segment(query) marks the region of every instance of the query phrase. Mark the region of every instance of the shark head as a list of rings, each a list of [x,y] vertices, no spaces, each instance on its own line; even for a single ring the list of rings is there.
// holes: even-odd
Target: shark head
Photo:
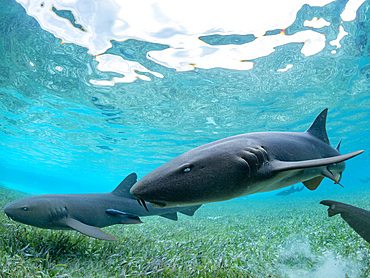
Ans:
[[[221,201],[235,197],[240,196],[245,188],[245,184],[249,182],[248,177],[249,168],[248,163],[232,151],[226,153],[223,148],[219,149],[217,145],[209,144],[189,151],[177,157],[155,169],[142,178],[131,188],[130,193],[139,200],[144,200],[148,202],[154,207],[168,208],[173,207],[179,207],[202,204],[212,202]]]
[[[42,195],[38,196],[31,196],[19,199],[11,202],[4,207],[4,211],[6,215],[15,221],[25,224],[34,226],[42,228],[52,228],[50,223],[62,217],[67,215],[67,210],[64,206],[57,210],[56,209],[52,210],[51,208],[56,206],[53,200],[46,198]]]

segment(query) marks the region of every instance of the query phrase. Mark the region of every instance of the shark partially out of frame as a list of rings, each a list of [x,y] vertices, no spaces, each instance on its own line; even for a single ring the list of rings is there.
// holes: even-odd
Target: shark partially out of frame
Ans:
[[[370,244],[370,211],[353,206],[343,203],[335,201],[329,200],[324,200],[319,203],[324,205],[329,206],[328,211],[328,216],[331,217],[338,214],[364,239]]]

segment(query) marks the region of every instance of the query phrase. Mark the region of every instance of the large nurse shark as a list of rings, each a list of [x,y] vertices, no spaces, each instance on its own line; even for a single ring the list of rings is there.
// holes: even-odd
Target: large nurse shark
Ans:
[[[8,204],[4,208],[4,212],[15,221],[34,226],[47,229],[67,230],[72,229],[91,237],[99,239],[112,241],[117,239],[117,238],[102,231],[100,228],[117,224],[133,224],[142,223],[139,216],[159,215],[172,220],[177,220],[177,212],[192,216],[200,206],[196,206],[180,208],[158,209],[148,206],[150,210],[149,212],[137,203],[137,200],[128,192],[137,179],[137,175],[133,173],[125,178],[116,189],[109,193],[87,194],[53,194],[29,196],[14,201]]]
[[[328,216],[331,217],[339,213],[343,219],[364,239],[370,244],[370,211],[366,210],[340,202],[329,200],[324,200],[319,203],[321,204],[329,206],[328,211]]]
[[[187,152],[162,165],[149,173],[137,182],[130,190],[131,194],[141,202],[146,201],[157,207],[176,207],[216,202],[251,194],[275,190],[301,182],[310,190],[315,190],[325,176],[339,184],[345,165],[344,161],[362,153],[362,150],[343,155],[339,154],[339,144],[335,149],[330,146],[326,130],[327,109],[324,109],[317,117],[309,129],[304,132],[259,132],[239,135],[223,139],[198,147]]]

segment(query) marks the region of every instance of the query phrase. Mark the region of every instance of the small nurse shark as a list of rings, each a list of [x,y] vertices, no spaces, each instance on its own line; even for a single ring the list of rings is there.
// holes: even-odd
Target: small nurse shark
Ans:
[[[294,185],[293,184],[291,188],[290,186],[290,188],[283,191],[279,192],[276,194],[274,195],[279,196],[286,196],[297,192],[301,192],[304,188],[303,186],[301,187],[297,186],[296,189]]]
[[[137,200],[128,192],[137,179],[137,175],[133,172],[123,180],[116,189],[109,193],[87,194],[53,194],[29,196],[11,202],[4,207],[4,212],[12,219],[19,222],[41,228],[49,229],[66,230],[72,229],[91,237],[99,239],[112,241],[117,239],[117,238],[102,231],[100,228],[117,224],[135,224],[142,223],[139,216],[143,216],[158,215],[173,220],[177,220],[177,212],[192,216],[200,206],[196,206],[180,208],[162,209],[156,209],[147,204],[151,211],[149,212],[137,203]]]
[[[353,206],[343,203],[330,200],[324,200],[319,203],[321,204],[329,206],[328,211],[328,216],[331,217],[339,213],[343,219],[364,239],[370,244],[370,211],[366,210]]]
[[[157,207],[175,207],[201,204],[226,200],[246,195],[280,189],[301,182],[310,190],[315,190],[325,176],[338,184],[345,167],[344,161],[362,153],[362,150],[343,155],[339,154],[339,144],[335,149],[330,146],[326,130],[326,121],[328,109],[324,109],[317,117],[309,129],[305,132],[259,132],[239,135],[223,139],[198,147],[187,152],[162,165],[149,173],[137,182],[130,190],[131,194],[141,202],[146,201]]]

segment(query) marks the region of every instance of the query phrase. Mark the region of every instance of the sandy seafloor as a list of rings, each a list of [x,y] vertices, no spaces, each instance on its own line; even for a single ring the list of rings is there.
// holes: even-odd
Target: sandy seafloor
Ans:
[[[329,218],[327,214],[327,207],[319,204],[322,199],[331,199],[370,209],[367,193],[348,193],[335,185],[332,192],[317,194],[305,191],[287,196],[264,198],[255,195],[224,202],[203,205],[192,217],[180,215],[177,222],[159,217],[141,217],[144,223],[140,225],[117,225],[103,229],[118,237],[119,241],[111,243],[88,238],[73,231],[51,231],[34,228],[8,220],[3,213],[1,218],[1,245],[2,277],[19,277],[23,275],[31,277],[212,277],[370,277],[369,244],[351,229],[340,216]],[[1,188],[1,205],[12,199],[19,198],[23,194]]]

